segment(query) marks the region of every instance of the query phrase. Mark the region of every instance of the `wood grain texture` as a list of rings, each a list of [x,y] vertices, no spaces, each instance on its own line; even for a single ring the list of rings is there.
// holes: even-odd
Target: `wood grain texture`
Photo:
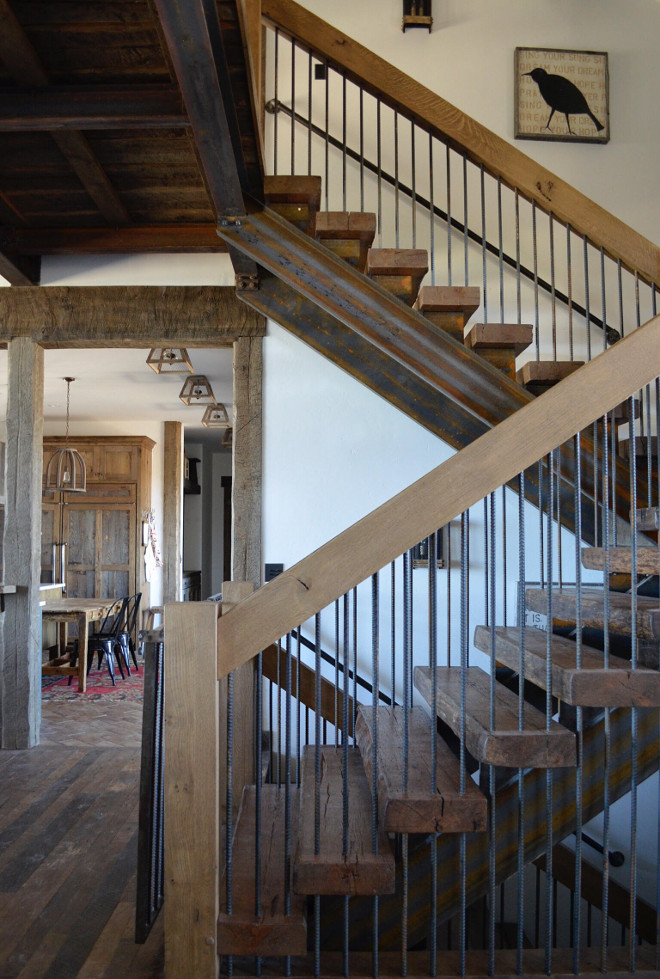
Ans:
[[[343,753],[341,748],[325,745],[320,747],[320,781],[317,786],[315,774],[315,746],[308,746],[303,750],[300,816],[300,832],[294,866],[294,888],[298,894],[372,895],[393,893],[395,885],[394,857],[384,830],[381,826],[377,835],[377,852],[372,849],[372,807],[371,794],[358,748],[348,748],[348,816],[346,852],[343,843]],[[315,808],[319,794],[320,832],[318,854],[315,845]]]
[[[72,227],[16,228],[0,230],[0,244],[5,248],[13,248],[22,256],[35,256],[49,254],[72,254],[90,252],[98,254],[118,253],[189,252],[226,252],[226,246],[217,235],[215,223],[189,223],[163,224],[143,224],[139,226],[107,228],[76,228]],[[14,285],[30,285],[28,281]]]
[[[163,544],[162,549],[163,571],[163,604],[182,600],[183,541],[183,425],[179,422],[164,422],[163,464]]]
[[[261,535],[263,463],[263,345],[261,338],[243,338],[234,343],[233,358],[233,404],[232,465],[232,577],[235,581],[252,582],[255,588],[262,583],[262,540]],[[265,326],[266,321],[258,317]]]
[[[166,346],[175,341],[185,346],[230,344],[237,336],[262,335],[266,331],[264,321],[236,298],[234,289],[229,287],[147,287],[137,286],[107,287],[85,287],[53,286],[39,289],[20,287],[2,290],[0,297],[0,340],[8,340],[14,336],[28,336],[45,347],[123,346],[128,341],[147,346]]]
[[[640,668],[632,671],[630,661],[610,655],[608,667],[604,666],[604,654],[583,644],[581,654],[581,668],[576,667],[577,648],[574,641],[553,634],[551,643],[552,694],[566,703],[585,707],[660,707],[660,673],[654,670]],[[547,689],[546,667],[547,633],[529,627],[525,632],[524,677],[543,689]],[[519,671],[519,629],[498,627],[494,630],[497,661],[515,671]],[[475,631],[475,647],[490,654],[491,633],[487,627],[478,626]]]
[[[518,710],[518,696],[500,684],[495,683],[494,702],[494,727],[490,726],[490,676],[476,667],[468,667],[466,673],[465,708],[465,747],[475,758],[488,764],[514,768],[523,767],[555,768],[576,766],[576,742],[572,733],[553,721],[547,729],[545,715],[530,705],[526,706],[523,729],[519,731]],[[437,691],[436,704],[438,716],[453,730],[457,737],[461,738],[461,667],[442,667],[437,669]],[[415,685],[427,702],[432,704],[432,693],[430,669],[425,667],[415,667],[414,674]]]
[[[218,639],[230,653],[228,662],[235,666],[247,660],[407,550],[528,467],[645,384],[653,380],[657,365],[656,351],[660,342],[660,317],[656,317],[567,378],[562,384],[524,407],[463,450],[275,579],[220,620]]]
[[[596,570],[605,570],[606,562],[610,573],[632,573],[632,549],[628,547],[611,547],[607,553],[604,548],[582,548],[581,553],[582,564],[586,568]],[[660,574],[660,549],[656,547],[638,547],[636,553],[636,574],[655,575]]]
[[[364,272],[366,268],[368,255],[376,232],[376,214],[369,212],[320,212],[316,214],[315,237],[338,257]]]
[[[532,343],[533,337],[533,326],[528,324],[474,323],[464,338],[466,345],[472,349],[480,351],[505,348],[512,349],[516,357]]]
[[[409,715],[409,757],[407,775],[407,787],[404,792],[404,766],[403,762],[404,720],[402,708],[383,706],[378,708],[378,750],[377,759],[379,806],[382,825],[386,832],[414,833],[477,832],[486,830],[487,800],[472,780],[466,776],[464,793],[460,788],[460,767],[457,758],[438,734],[436,742],[437,759],[436,789],[432,792],[431,735],[429,719],[422,707],[413,707]],[[373,777],[373,753],[374,733],[373,714],[370,708],[359,707],[356,728],[356,738],[370,785]]]
[[[636,631],[639,639],[649,642],[657,642],[660,638],[660,602],[657,598],[637,595]],[[631,595],[617,592],[609,592],[609,632],[619,635],[630,636],[632,629]],[[602,589],[595,587],[583,587],[581,591],[582,627],[602,630],[604,625],[604,594]],[[576,615],[576,592],[574,588],[554,588],[552,594],[552,609],[553,621],[557,622],[574,623]],[[539,588],[527,588],[525,594],[526,608],[544,614],[548,612],[548,599],[546,590]]]
[[[256,871],[255,850],[257,803],[255,786],[246,786],[234,835],[232,868],[231,913],[227,911],[227,883],[224,875],[220,887],[222,910],[217,923],[218,950],[221,955],[304,955],[307,947],[306,923],[304,915],[305,901],[290,889],[290,864],[287,860],[283,845],[286,821],[285,790],[274,785],[263,785],[261,792],[261,856],[259,872],[261,896],[261,906],[258,914],[255,909],[255,881]],[[293,786],[290,790],[290,814],[291,852],[295,851],[298,828],[299,791]],[[284,882],[289,878],[288,893]],[[291,905],[287,914],[287,899]]]
[[[38,744],[41,715],[41,617],[40,602],[42,454],[44,369],[44,350],[28,338],[20,336],[10,342],[8,348],[8,382],[6,426],[5,501],[3,543],[3,581],[18,588],[16,593],[5,597],[0,656],[0,747],[20,750]]]
[[[262,12],[265,19],[304,44],[377,96],[459,150],[509,186],[519,189],[524,196],[561,221],[566,222],[627,267],[653,282],[660,283],[660,252],[659,248],[506,141],[410,77],[291,0],[263,0]]]
[[[255,782],[254,725],[254,688],[255,682],[254,663],[249,661],[233,672],[233,796],[235,809],[238,810],[245,786]],[[228,702],[226,698],[227,680],[223,677],[220,698],[219,732],[220,768],[221,773],[220,796],[223,807],[226,801],[227,743],[227,714]],[[255,585],[251,582],[228,581],[222,584],[222,615],[226,613],[231,606],[253,593]]]
[[[165,812],[165,956],[167,977],[215,977],[219,973],[216,940],[219,881],[219,837],[218,685],[215,668],[215,642],[218,607],[216,603],[191,602],[164,605],[164,623],[168,650],[165,674],[164,754]]]

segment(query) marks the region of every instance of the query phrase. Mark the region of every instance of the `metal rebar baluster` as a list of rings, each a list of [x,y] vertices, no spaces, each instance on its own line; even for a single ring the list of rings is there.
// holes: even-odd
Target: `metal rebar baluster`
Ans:
[[[378,756],[378,697],[380,681],[379,674],[379,578],[377,572],[372,577],[372,660],[371,664],[372,672],[372,727],[373,733],[372,754],[371,815],[371,839],[372,853],[375,857],[378,853],[378,837],[379,833],[378,816],[378,783],[379,779]],[[373,943],[374,975],[378,975],[378,900],[378,895],[374,895],[373,902],[373,931],[372,935]]]
[[[400,248],[400,228],[399,197],[399,138],[398,123],[399,115],[396,109],[394,111],[394,202],[395,234],[395,248]]]
[[[546,613],[547,617],[545,682],[546,686],[546,700],[545,704],[546,730],[550,730],[552,719],[552,634],[553,612],[553,537],[554,453],[550,453],[547,459],[548,485],[547,500],[547,521],[546,525],[547,539],[546,557],[547,567],[547,598]],[[552,832],[552,770],[546,767],[546,820],[547,824],[546,841],[546,921],[545,948],[545,966],[549,975],[552,967],[552,938],[554,923],[552,900],[553,867],[552,848],[553,841]]]
[[[467,157],[463,154],[463,216],[464,214],[463,229],[464,273],[464,282],[467,287],[469,280],[469,252],[468,248],[469,242],[468,213],[468,188],[467,165]]]
[[[584,727],[583,708],[579,706],[576,709],[576,734],[577,760],[575,793],[576,797],[576,848],[574,890],[575,898],[572,917],[573,943],[573,969],[578,974],[580,967],[580,950],[582,939],[581,899],[582,889],[582,844],[583,802],[583,753]],[[576,656],[576,670],[582,669],[582,607],[581,542],[582,538],[581,501],[582,492],[581,481],[581,436],[579,432],[574,437],[574,494],[575,528],[576,622],[575,628]]]
[[[585,297],[585,310],[587,333],[587,360],[592,360],[591,332],[590,288],[588,248],[588,241],[585,234],[583,240],[584,279]]]
[[[314,732],[315,744],[315,782],[314,805],[314,855],[319,857],[321,848],[320,841],[321,811],[321,692],[321,616],[318,612],[315,616],[315,662],[314,666],[315,672]],[[314,971],[315,977],[320,976],[320,897],[317,893],[314,897]]]
[[[520,232],[520,201],[518,188],[516,188],[514,195],[515,229],[515,260],[516,282],[516,321],[519,325],[522,321],[521,271]]]
[[[359,148],[360,162],[359,166],[360,178],[360,211],[364,212],[365,201],[364,194],[364,172],[365,168],[364,147],[364,89],[360,85],[359,106]]]
[[[342,714],[342,771],[343,775],[342,796],[342,825],[343,829],[342,846],[342,851],[345,856],[348,852],[348,826],[349,804],[348,763],[349,733],[349,715],[348,711],[349,695],[350,656],[349,617],[349,598],[348,593],[343,596],[343,691]],[[345,895],[343,905],[343,970],[345,978],[349,976],[349,905],[350,897]]]
[[[326,64],[325,81],[325,127],[324,150],[324,181],[325,209],[329,211],[329,186],[330,182],[329,163],[329,95],[330,73],[330,67]]]
[[[339,743],[339,725],[338,708],[339,690],[340,628],[340,614],[339,599],[335,603],[335,665],[334,700],[334,715],[333,713],[335,734],[334,739],[336,748]]]
[[[491,493],[489,498],[490,508],[489,534],[490,540],[490,553],[487,568],[490,581],[489,600],[490,648],[489,724],[490,731],[495,731],[497,722],[495,698],[497,661],[496,656],[495,611],[495,575],[496,571],[495,536],[496,513],[495,508],[495,493]],[[490,828],[488,852],[489,856],[489,891],[491,908],[495,908],[496,894],[496,849],[497,829],[496,814],[497,810],[495,768],[489,765]],[[489,965],[489,975],[495,975],[495,916],[491,913],[489,920],[488,951]]]
[[[390,640],[391,658],[391,701],[393,708],[396,704],[396,562],[392,560],[391,564],[390,585],[391,589],[390,596],[390,612],[391,634]]]
[[[572,268],[571,239],[572,232],[570,224],[566,222],[566,242],[567,264],[567,287],[568,309],[568,327],[569,349],[570,360],[574,361],[574,340],[573,317],[573,301]]]
[[[411,192],[412,202],[411,211],[411,227],[412,249],[416,248],[416,222],[417,214],[416,185],[416,157],[415,134],[415,124],[411,119]]]
[[[431,285],[435,285],[436,279],[435,238],[435,215],[434,192],[433,167],[433,137],[429,133],[429,206],[428,210],[429,214],[429,241]]]
[[[357,665],[358,621],[358,590],[357,587],[353,589],[353,680],[353,705],[352,728],[354,733],[357,717]]]
[[[498,224],[498,249],[499,271],[499,287],[500,309],[500,322],[504,324],[504,277],[503,244],[503,226],[502,203],[502,186],[501,177],[497,177],[497,202]]]
[[[227,713],[226,732],[227,736],[226,751],[226,805],[225,856],[226,912],[230,917],[233,913],[233,773],[234,739],[233,715],[234,711],[234,673],[230,672],[227,678]],[[229,976],[233,975],[233,956],[228,956],[227,968]]]
[[[279,647],[276,665],[276,682],[274,686],[271,681],[269,687],[271,699],[274,693],[277,697],[277,744],[275,780],[279,789],[281,782],[281,738],[282,722],[281,673],[280,667],[281,659],[281,647]]]
[[[605,255],[604,248],[600,247],[600,254],[601,282],[601,315],[603,326],[602,334],[603,340],[603,351],[607,348],[608,341],[607,334],[607,329],[606,325],[607,321],[606,310],[606,285],[605,262]]]
[[[561,451],[558,451],[555,456],[557,466],[555,483],[556,489],[556,512],[557,534],[557,553],[558,583],[559,589],[563,588],[563,557],[561,525]]]
[[[285,834],[284,873],[284,915],[290,915],[291,911],[291,762],[291,699],[292,693],[291,634],[289,633],[286,638],[285,657],[286,655],[285,670],[285,782],[284,788],[285,794]],[[285,956],[285,969],[287,977],[291,975],[291,956]]]
[[[431,748],[431,776],[429,789],[432,794],[437,793],[437,621],[438,617],[437,594],[437,534],[432,534],[428,540],[429,563],[428,568],[429,643],[429,663],[431,674],[431,707],[430,726]],[[430,837],[432,875],[431,894],[431,924],[429,941],[430,961],[429,967],[431,976],[436,975],[437,965],[437,848],[437,834],[433,833]]]
[[[557,361],[557,330],[556,307],[555,280],[555,256],[554,233],[554,218],[551,210],[548,215],[549,225],[550,266],[551,284],[551,311],[553,359]]]
[[[443,531],[447,534],[446,547],[446,564],[447,568],[446,583],[446,665],[451,667],[451,653],[452,649],[451,636],[451,593],[452,595],[451,584],[452,553],[451,544],[451,524],[447,524]]]
[[[296,60],[296,41],[292,38],[291,45],[291,80],[290,84],[291,106],[290,145],[290,173],[295,175],[295,116],[296,94],[295,62]]]
[[[490,573],[489,548],[489,521],[488,498],[483,498],[484,518],[484,560],[483,564],[484,570],[484,617],[486,627],[492,625],[492,621],[490,617]]]
[[[609,768],[611,753],[611,717],[610,710],[606,708],[604,714],[604,738],[603,823],[602,901],[601,970],[607,974],[608,935],[609,925],[609,880],[610,868],[607,854],[610,848],[610,773]],[[605,435],[605,450],[603,454],[602,474],[603,488],[603,518],[602,541],[604,552],[603,580],[604,584],[603,631],[604,648],[603,653],[604,669],[609,668],[610,637],[609,632],[610,612],[609,585],[610,559],[610,515],[607,497],[610,459]]]
[[[525,476],[522,472],[518,477],[518,580],[517,613],[519,632],[518,671],[519,675],[518,712],[518,729],[522,731],[524,727],[524,692],[525,614],[525,580],[526,576],[525,555]],[[524,796],[524,768],[519,768],[517,773],[518,793],[518,838],[517,861],[517,904],[518,912],[516,969],[520,975],[523,971],[523,958],[525,902],[524,871],[525,867],[524,850],[525,803]]]
[[[263,657],[261,651],[257,657],[257,665],[255,682],[256,686],[255,733],[256,770],[255,791],[255,830],[254,849],[255,859],[254,904],[255,916],[258,920],[261,916],[261,844],[262,810],[262,730],[263,704]],[[261,975],[261,957],[256,957],[256,974]]]
[[[469,640],[468,594],[469,528],[469,516],[467,511],[461,514],[461,552],[460,571],[461,579],[460,602],[460,664],[461,670],[460,693],[460,716],[459,720],[460,742],[460,770],[459,787],[462,795],[465,791],[467,779],[465,738],[466,734],[466,702],[467,668],[469,664],[468,644]],[[467,924],[466,920],[467,900],[467,847],[466,834],[461,832],[459,857],[460,865],[460,947],[459,951],[461,975],[465,974],[466,968]]]
[[[307,90],[308,112],[307,139],[307,174],[311,176],[312,158],[312,96],[313,58],[311,50],[308,53],[308,69]]]
[[[382,139],[381,102],[378,98],[377,103],[376,132],[377,154],[377,226],[379,247],[382,247],[383,236],[382,219]]]
[[[342,73],[342,209],[345,213],[347,209],[347,156],[346,152],[347,142],[347,120],[346,97],[346,75]]]
[[[638,780],[639,747],[638,742],[638,707],[631,707],[631,766],[630,811],[631,828],[630,833],[630,881],[629,885],[630,897],[630,950],[629,967],[631,972],[635,973],[637,962],[636,942],[637,936],[637,893],[638,889],[637,874]],[[637,535],[636,520],[633,520],[633,529],[631,541],[631,666],[634,671],[638,666],[638,645],[637,628],[638,624],[637,579]],[[631,511],[633,515],[637,513],[637,473],[636,468],[634,400],[631,396],[629,403],[630,429],[630,443],[629,462]]]
[[[278,91],[279,87],[279,29],[275,27],[274,38],[274,99],[275,109],[273,121],[273,171],[274,175],[278,175],[278,114],[277,107],[279,103]]]
[[[540,333],[539,310],[539,290],[538,257],[537,222],[536,207],[536,202],[532,201],[532,240],[533,262],[534,302],[534,325],[535,347],[535,356],[537,361],[540,360]]]
[[[451,152],[448,144],[445,148],[446,172],[446,195],[447,203],[446,212],[447,216],[446,220],[447,226],[447,284],[451,287],[453,283],[452,276],[452,221],[451,198]],[[433,172],[431,168],[431,179]]]
[[[483,294],[484,322],[488,323],[488,303],[487,280],[487,259],[486,236],[486,213],[485,190],[485,172],[483,164],[480,167],[480,186],[481,218],[482,259],[482,282]]]
[[[508,612],[507,614],[508,605],[507,594],[508,590],[507,545],[507,538],[506,499],[507,501],[506,487],[502,485],[502,580],[503,584],[502,593],[502,623],[506,626],[508,622]]]
[[[302,740],[301,723],[300,673],[301,661],[301,626],[298,626],[297,633],[296,664],[296,730],[297,734],[296,757],[296,783],[299,787],[301,783],[301,744]]]

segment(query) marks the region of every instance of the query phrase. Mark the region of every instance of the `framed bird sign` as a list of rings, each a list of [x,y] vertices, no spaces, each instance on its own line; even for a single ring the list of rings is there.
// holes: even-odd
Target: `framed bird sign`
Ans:
[[[526,139],[606,143],[610,139],[608,54],[603,52],[526,48],[515,48],[514,68],[515,86],[514,111],[514,138]]]

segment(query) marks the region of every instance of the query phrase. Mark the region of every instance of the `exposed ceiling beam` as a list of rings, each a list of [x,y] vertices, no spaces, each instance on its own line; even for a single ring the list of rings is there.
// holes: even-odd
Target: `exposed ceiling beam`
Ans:
[[[129,228],[34,228],[0,229],[0,248],[13,251],[21,255],[54,254],[83,254],[185,252],[227,252],[227,244],[218,237],[215,224],[180,224],[173,225],[133,226]]]
[[[137,347],[178,345],[190,347],[228,346],[241,336],[264,336],[266,319],[237,299],[234,287],[207,286],[163,287],[117,287],[55,287],[0,289],[0,342],[19,336],[28,336],[46,348],[76,348],[133,346]]]
[[[42,131],[64,129],[111,129],[188,127],[188,121],[184,113],[181,98],[177,88],[171,85],[153,85],[149,86],[107,86],[82,89],[51,87],[36,90],[29,88],[0,90],[0,132]]]
[[[80,180],[102,215],[111,225],[128,225],[132,223],[128,212],[95,156],[83,134],[73,131],[66,133],[53,133],[52,137]],[[30,42],[13,12],[7,0],[0,0],[0,58],[15,82],[27,87],[44,88],[49,86],[49,80]]]
[[[4,278],[13,286],[33,286],[39,284],[41,263],[38,255],[29,257],[0,253],[0,275]]]

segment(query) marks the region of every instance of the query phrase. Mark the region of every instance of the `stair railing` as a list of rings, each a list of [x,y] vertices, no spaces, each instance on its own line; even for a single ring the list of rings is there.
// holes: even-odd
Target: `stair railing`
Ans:
[[[210,975],[222,954],[230,971],[242,957],[282,956],[282,974],[297,964],[321,975],[327,945],[341,949],[344,975],[358,975],[355,956],[367,949],[374,974],[394,954],[401,974],[433,970],[440,960],[436,928],[485,893],[492,905],[500,881],[516,874],[521,896],[525,865],[602,811],[657,770],[657,711],[603,707],[594,718],[579,704],[572,727],[556,731],[552,639],[547,637],[541,672],[541,754],[525,755],[530,710],[524,681],[540,682],[526,660],[525,592],[513,590],[510,580],[522,582],[539,576],[539,539],[527,528],[538,520],[523,498],[503,488],[545,457],[546,486],[541,503],[545,616],[551,624],[565,589],[557,585],[557,560],[564,519],[556,506],[557,471],[570,452],[579,478],[580,430],[656,377],[660,318],[655,318],[370,515],[218,618],[215,603],[166,607],[165,624],[172,661],[167,670],[166,740],[166,921],[170,974]],[[420,849],[407,829],[396,829],[397,862],[380,870],[383,819],[378,793],[385,773],[382,755],[387,706],[379,702],[379,690],[401,705],[402,791],[411,791],[418,750],[413,729],[424,689],[432,712],[420,729],[431,753],[428,795],[434,795],[450,719],[444,706],[446,669],[457,671],[453,735],[458,744],[457,805],[471,804],[471,832],[437,828]],[[237,753],[243,743],[234,730],[251,697],[238,702],[231,692],[237,673],[255,656],[254,789],[244,794],[242,818],[235,824],[238,796],[250,773],[237,771]],[[492,741],[503,723],[497,679],[499,626],[516,626],[515,753]],[[358,805],[370,827],[357,868],[350,847],[348,812],[355,806],[356,741],[364,758],[369,801]],[[313,646],[314,705],[306,727],[295,720],[302,680],[296,642],[305,635]],[[468,678],[484,665],[486,717],[482,735],[474,735],[468,703]],[[345,837],[328,850],[325,811],[338,767],[344,810],[337,824]],[[295,853],[296,814],[300,795],[308,807],[303,838],[309,845],[301,865]],[[544,965],[549,969],[559,962],[553,943],[552,901],[546,901]],[[312,895],[312,954],[307,960],[300,892]],[[276,773],[264,774],[263,726],[279,746]],[[275,668],[274,710],[264,709],[274,671],[264,666],[273,642],[285,651]],[[409,549],[426,539],[429,558],[422,588]],[[490,803],[487,825],[471,774],[477,765]],[[264,839],[275,839],[277,895],[268,890],[270,858]],[[351,673],[370,676],[372,698],[348,687]],[[449,525],[445,567],[438,572],[439,529]],[[486,968],[492,971],[497,957],[491,917]],[[457,969],[465,973],[469,950],[463,927]],[[516,958],[519,969],[525,963],[523,907]],[[575,665],[581,670],[581,610],[578,614]],[[610,459],[605,436],[602,482],[608,487]],[[253,820],[247,854],[243,851],[245,814]],[[608,944],[603,951],[604,968],[612,966],[617,954]],[[503,784],[497,766],[508,763],[515,776]],[[641,615],[634,592],[628,596],[633,620]],[[483,602],[476,603],[477,577],[484,575]],[[632,642],[631,671],[639,670],[639,651]],[[335,649],[335,664],[323,663],[322,650]],[[486,642],[478,642],[473,627],[482,622]],[[335,696],[329,712],[323,705],[324,690]],[[606,645],[603,669],[615,668]],[[571,567],[564,538],[565,582]],[[642,962],[631,946],[625,962]],[[574,558],[580,608],[579,558]],[[225,845],[220,846],[225,796]],[[221,733],[219,701],[227,719]],[[179,974],[172,957],[183,956]]]

